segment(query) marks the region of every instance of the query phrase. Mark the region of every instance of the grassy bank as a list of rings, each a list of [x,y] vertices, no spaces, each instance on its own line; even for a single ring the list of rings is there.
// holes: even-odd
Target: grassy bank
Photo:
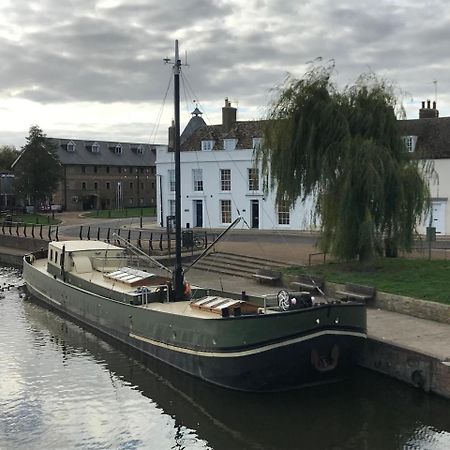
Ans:
[[[61,220],[59,220],[57,214],[54,215],[54,218],[52,218],[52,214],[47,215],[43,214],[20,214],[11,216],[11,226],[15,228],[18,222],[22,226],[23,224],[32,225],[32,224],[37,225],[55,225],[61,223]],[[5,224],[7,227],[9,224],[8,220],[5,220],[5,215],[1,219]]]
[[[97,210],[90,212],[84,214],[85,217],[100,218],[106,218],[104,219],[113,218],[139,217],[152,217],[156,216],[156,210],[153,206],[152,208],[130,208],[110,210]]]
[[[448,304],[450,304],[450,261],[442,260],[411,259],[397,258],[383,258],[370,265],[362,266],[357,263],[331,263],[303,268],[290,268],[286,270],[288,274],[303,273],[324,277],[327,281],[339,283],[349,282],[374,286],[380,291]]]

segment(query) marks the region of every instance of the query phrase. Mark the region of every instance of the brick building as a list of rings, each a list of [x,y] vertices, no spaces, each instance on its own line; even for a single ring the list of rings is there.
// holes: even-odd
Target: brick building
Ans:
[[[156,205],[155,166],[156,148],[166,146],[137,143],[123,143],[117,142],[70,139],[48,138],[56,147],[58,156],[63,167],[63,179],[52,199],[52,204],[61,204],[65,210],[113,209],[120,207],[147,207]]]

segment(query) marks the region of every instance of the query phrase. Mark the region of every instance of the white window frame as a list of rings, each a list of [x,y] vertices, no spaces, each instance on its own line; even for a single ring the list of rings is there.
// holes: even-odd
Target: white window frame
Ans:
[[[212,151],[214,147],[215,141],[213,140],[202,140],[201,143],[201,150],[204,151]]]
[[[290,224],[290,209],[287,205],[287,201],[283,201],[279,203],[281,204],[277,204],[277,221],[278,225],[285,226],[291,225]]]
[[[236,149],[237,144],[238,140],[233,138],[226,138],[228,139],[223,139],[223,146],[225,151],[232,151]]]
[[[254,167],[250,167],[252,168],[248,168],[248,190],[253,192],[258,191],[259,191],[259,172],[258,168]]]
[[[170,192],[174,192],[175,190],[175,169],[169,169],[168,172],[168,187]]]
[[[203,183],[203,169],[197,168],[196,169],[192,169],[193,189],[196,192],[203,192],[204,188]]]
[[[115,154],[118,155],[122,155],[123,153],[123,147],[120,143],[115,146]]]
[[[142,154],[144,153],[144,149],[143,145],[139,145],[137,148],[137,154],[143,155]]]
[[[409,135],[411,136],[404,136],[403,138],[406,148],[409,153],[413,153],[415,150],[417,140],[417,136]]]
[[[76,148],[76,144],[72,141],[71,141],[67,143],[66,148],[68,152],[73,153],[74,153]]]
[[[220,190],[224,192],[228,192],[231,191],[231,169],[220,169]]]
[[[253,147],[253,149],[258,149],[262,146],[263,140],[263,138],[259,137],[253,137],[252,143]]]
[[[94,142],[91,147],[91,152],[94,153],[99,153],[100,151],[100,147],[98,143],[96,142]]]
[[[231,200],[227,199],[223,200],[220,200],[220,219],[222,224],[228,224],[232,222],[232,215]]]

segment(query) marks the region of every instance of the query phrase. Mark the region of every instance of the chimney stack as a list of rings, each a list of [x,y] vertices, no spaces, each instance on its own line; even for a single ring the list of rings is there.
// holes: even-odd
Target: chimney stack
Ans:
[[[436,107],[436,101],[433,101],[432,108],[431,107],[431,101],[427,99],[427,106],[425,109],[425,101],[422,101],[422,107],[419,111],[419,119],[435,118],[439,117],[439,112]]]
[[[229,132],[234,124],[235,124],[237,115],[237,109],[231,106],[231,104],[228,99],[229,98],[225,98],[225,105],[222,109],[222,130],[224,134],[229,133]]]

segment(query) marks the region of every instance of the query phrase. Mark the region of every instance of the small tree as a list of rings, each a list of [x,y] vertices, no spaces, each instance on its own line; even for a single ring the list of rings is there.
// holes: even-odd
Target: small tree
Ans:
[[[398,129],[395,111],[397,104],[392,87],[372,75],[360,77],[355,84],[339,92],[330,79],[334,67],[321,67],[312,69],[303,79],[288,79],[270,109],[264,133],[264,144],[256,155],[263,165],[263,175],[271,175],[271,187],[276,189],[277,201],[287,201],[292,207],[297,200],[311,197],[316,201],[315,216],[320,219],[321,231],[320,247],[342,259],[369,259],[382,249],[383,239],[387,239],[394,247],[411,249],[416,225],[423,217],[429,203],[428,187],[417,161],[410,158]]]
[[[57,155],[55,147],[38,126],[32,126],[29,131],[29,136],[26,138],[27,142],[21,151],[20,157],[14,166],[16,191],[20,197],[30,200],[36,210],[40,203],[43,202],[55,192],[62,175],[61,165]]]
[[[7,170],[7,171],[11,170],[11,167],[13,163],[17,158],[19,155],[19,153],[14,146],[5,145],[1,145],[3,146],[0,146],[0,170]]]

